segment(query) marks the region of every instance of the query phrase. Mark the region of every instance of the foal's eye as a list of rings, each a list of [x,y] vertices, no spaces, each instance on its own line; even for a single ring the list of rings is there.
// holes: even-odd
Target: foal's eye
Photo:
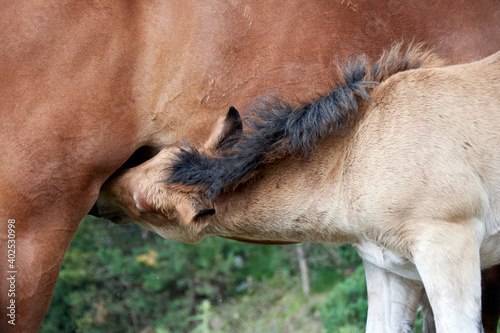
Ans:
[[[147,213],[147,209],[146,211],[138,202],[135,202],[135,207],[137,211],[141,214],[143,214]]]

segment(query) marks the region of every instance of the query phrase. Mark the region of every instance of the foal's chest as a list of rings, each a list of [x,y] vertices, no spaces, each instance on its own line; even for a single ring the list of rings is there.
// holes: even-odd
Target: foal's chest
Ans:
[[[372,242],[372,241],[365,240],[353,245],[357,250],[360,256],[365,260],[379,267],[408,279],[417,280],[421,280],[420,276],[414,264],[408,259],[395,253],[392,251]]]

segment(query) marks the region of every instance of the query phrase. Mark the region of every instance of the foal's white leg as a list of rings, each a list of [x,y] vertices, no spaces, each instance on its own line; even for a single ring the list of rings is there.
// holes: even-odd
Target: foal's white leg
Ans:
[[[425,292],[425,289],[422,289],[420,298],[420,302],[421,310],[423,318],[423,333],[436,333],[436,331],[433,312],[427,296]]]
[[[450,332],[481,332],[481,293],[479,247],[481,234],[478,222],[459,222],[455,223],[438,221],[435,223],[421,228],[413,243],[412,250],[414,261],[424,284],[429,301],[433,310],[437,333]]]
[[[412,332],[422,284],[418,281],[409,280],[380,268],[364,259],[364,264],[367,283],[368,297],[368,312],[366,332],[371,333],[408,333]]]

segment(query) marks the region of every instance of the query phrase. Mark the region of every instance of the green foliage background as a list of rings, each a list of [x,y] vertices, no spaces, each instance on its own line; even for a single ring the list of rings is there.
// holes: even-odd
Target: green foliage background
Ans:
[[[350,246],[335,246],[327,244],[304,244],[310,272],[312,293],[307,299],[303,296],[295,246],[255,246],[215,237],[210,237],[197,244],[191,245],[168,241],[134,225],[118,226],[104,220],[87,217],[82,223],[65,257],[53,299],[40,331],[44,333],[55,332],[239,332],[363,332],[366,318],[366,288],[363,271],[356,253]]]

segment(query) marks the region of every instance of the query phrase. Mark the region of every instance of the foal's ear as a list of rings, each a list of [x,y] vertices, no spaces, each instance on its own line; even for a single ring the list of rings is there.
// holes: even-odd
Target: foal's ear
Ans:
[[[238,140],[243,128],[241,118],[239,112],[235,108],[231,106],[228,112],[225,117],[219,118],[216,125],[212,131],[208,140],[204,145],[205,150],[212,151],[222,148],[224,146],[229,146],[234,143]]]

